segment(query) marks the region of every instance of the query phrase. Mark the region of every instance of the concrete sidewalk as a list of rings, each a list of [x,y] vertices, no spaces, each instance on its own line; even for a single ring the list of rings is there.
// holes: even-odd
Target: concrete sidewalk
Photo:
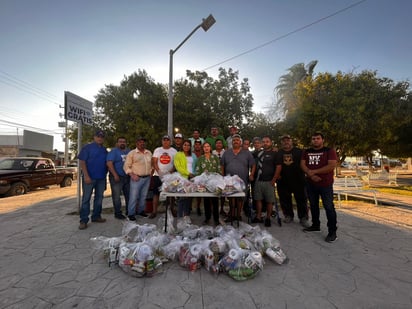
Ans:
[[[85,231],[78,230],[79,215],[69,215],[76,211],[76,198],[68,198],[46,201],[27,208],[0,215],[1,234],[0,239],[1,256],[0,263],[0,308],[211,308],[412,308],[411,290],[412,286],[412,231],[399,227],[391,227],[350,216],[338,210],[338,240],[331,244],[324,241],[327,232],[326,221],[322,210],[322,232],[304,233],[298,223],[285,224],[281,227],[274,224],[267,230],[279,240],[290,261],[285,265],[279,266],[267,259],[263,270],[253,280],[238,282],[223,274],[216,277],[202,269],[192,273],[179,266],[176,261],[164,265],[164,272],[151,278],[134,278],[125,273],[117,266],[109,267],[101,252],[92,250],[90,238],[96,236],[121,236],[122,222],[109,215],[104,215],[109,221],[103,224],[91,223]],[[192,220],[199,225],[203,218],[193,215]],[[111,198],[104,198],[105,207],[111,207]],[[138,223],[153,222],[139,217]]]

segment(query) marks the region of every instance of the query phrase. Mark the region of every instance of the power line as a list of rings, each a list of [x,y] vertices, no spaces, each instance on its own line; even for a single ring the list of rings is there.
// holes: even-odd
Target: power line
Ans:
[[[53,94],[49,92],[39,88],[33,85],[6,72],[2,70],[0,70],[0,74],[4,75],[0,77],[1,78],[8,80],[6,81],[0,81],[6,84],[10,85],[24,91],[27,91],[31,93],[36,95],[40,95],[43,98],[47,98],[50,102],[55,103],[57,102],[55,100],[60,100],[60,98]],[[50,100],[54,100],[54,101],[50,101]]]
[[[0,119],[0,124],[2,123],[6,125],[13,126],[15,126],[28,129],[40,131],[50,134],[62,134],[62,132],[60,132],[49,130],[39,128],[31,126],[18,123],[10,121]]]
[[[28,93],[50,102],[60,107],[61,103],[60,99],[56,96],[31,84],[12,75],[0,69],[0,82],[8,85],[17,89]],[[4,120],[0,118],[0,124],[12,127],[16,126],[17,127],[25,129],[39,131],[44,133],[56,135],[57,134],[64,134],[64,132],[59,132],[55,130],[49,130],[27,125],[21,123]],[[20,117],[16,117],[21,121]],[[6,131],[2,130],[3,134]],[[4,112],[1,113],[4,115]]]
[[[0,80],[0,82],[8,85],[17,89],[28,93],[38,97],[44,100],[46,100],[54,104],[59,106],[62,103],[60,103],[55,100],[51,100],[51,99],[46,97],[40,93],[27,87],[19,85],[18,83],[14,82],[10,79],[6,77],[9,81],[4,80]]]
[[[308,28],[325,20],[335,16],[341,13],[361,4],[362,3],[368,1],[366,0],[361,0],[335,12],[331,14],[321,18],[315,21],[305,25],[287,33],[267,42],[245,51],[235,56],[229,58],[218,63],[208,67],[202,70],[205,71],[211,69],[222,64],[230,61],[240,57],[247,54],[264,47],[268,45],[278,41],[298,32],[302,31]]]

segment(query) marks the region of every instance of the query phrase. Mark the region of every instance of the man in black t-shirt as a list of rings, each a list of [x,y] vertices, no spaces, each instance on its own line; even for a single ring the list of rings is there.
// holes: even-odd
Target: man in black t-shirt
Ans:
[[[300,162],[302,154],[302,150],[293,146],[293,143],[290,135],[283,135],[281,138],[281,148],[278,152],[278,159],[281,163],[281,170],[277,184],[277,189],[282,210],[285,217],[283,222],[288,223],[293,222],[294,217],[294,213],[292,199],[292,193],[296,203],[298,217],[301,225],[305,227],[309,226],[308,219],[308,213],[307,200],[305,192],[305,175],[300,166]]]
[[[262,202],[265,201],[266,205],[266,211],[265,226],[269,227],[271,224],[270,218],[272,213],[273,204],[275,201],[274,185],[276,181],[275,174],[278,164],[276,160],[276,153],[272,149],[272,142],[269,136],[264,136],[262,139],[263,149],[257,155],[256,175],[254,187],[253,197],[256,202],[256,216],[251,223],[262,223],[263,221],[261,216],[262,212]]]

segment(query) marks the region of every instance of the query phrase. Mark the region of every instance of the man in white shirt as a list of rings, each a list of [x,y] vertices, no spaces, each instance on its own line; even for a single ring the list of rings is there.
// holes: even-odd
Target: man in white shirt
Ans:
[[[148,218],[155,218],[157,214],[157,210],[158,208],[160,191],[159,190],[162,184],[162,177],[167,174],[174,172],[174,157],[177,152],[177,150],[171,147],[171,143],[170,136],[166,135],[162,137],[162,146],[155,149],[153,153],[152,161],[152,165],[154,169],[153,179],[154,183],[153,196],[153,211]]]

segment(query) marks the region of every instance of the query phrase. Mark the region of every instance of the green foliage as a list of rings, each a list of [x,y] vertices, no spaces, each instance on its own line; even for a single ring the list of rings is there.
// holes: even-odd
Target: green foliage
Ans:
[[[308,78],[312,77],[317,60],[313,60],[307,66],[303,63],[299,63],[294,65],[288,69],[288,73],[283,75],[279,79],[279,83],[275,89],[277,100],[276,105],[272,107],[272,111],[286,115],[289,113],[293,112],[299,107],[299,103],[295,93],[297,85],[304,80]]]
[[[167,86],[154,82],[145,71],[139,71],[123,78],[119,86],[107,85],[97,93],[94,109],[94,126],[83,126],[83,144],[91,141],[96,127],[106,131],[105,147],[114,147],[118,136],[126,136],[130,148],[135,148],[135,138],[140,135],[144,136],[149,140],[146,144],[147,148],[152,150],[160,145],[161,137],[167,133],[167,113],[168,107]],[[219,79],[215,80],[203,72],[195,72],[187,71],[187,78],[177,81],[174,88],[174,125],[187,137],[191,136],[194,129],[199,129],[203,137],[209,134],[212,124],[220,127],[221,133],[227,136],[229,125],[236,125],[241,129],[246,127],[256,117],[252,111],[253,101],[247,79],[239,80],[238,73],[230,69],[219,68]],[[72,127],[71,136],[73,148],[77,148],[77,129]]]
[[[287,116],[283,124],[286,128],[290,128],[303,141],[308,141],[313,131],[321,131],[325,133],[330,146],[335,147],[341,158],[351,155],[362,156],[369,156],[373,150],[379,149],[388,155],[390,151],[388,145],[398,144],[402,139],[395,134],[403,127],[411,128],[410,124],[412,119],[410,93],[408,93],[409,84],[405,82],[395,83],[391,79],[377,77],[376,72],[365,71],[358,74],[344,74],[339,72],[335,75],[328,73],[321,73],[313,78],[308,77],[297,85],[295,93],[298,103],[298,108],[291,111]],[[398,152],[397,157],[402,156]]]
[[[187,71],[187,79],[183,80],[177,81],[175,85],[174,110],[174,126],[178,128],[186,136],[190,136],[195,127],[200,130],[202,136],[209,134],[211,125],[217,126],[224,135],[228,135],[228,127],[235,124],[241,130],[249,124],[254,115],[252,110],[253,104],[253,98],[250,92],[250,87],[246,78],[239,82],[238,72],[231,69],[226,70],[220,67],[219,72],[219,79],[215,80],[207,75],[207,73],[197,71],[195,72]]]
[[[100,90],[96,98],[96,109],[100,111],[97,122],[108,132],[107,141],[110,146],[114,145],[118,136],[123,136],[127,138],[130,148],[135,148],[135,140],[137,136],[143,136],[148,139],[147,146],[149,148],[155,147],[154,142],[160,140],[161,136],[166,133],[166,128],[159,130],[154,124],[166,123],[167,119],[167,96],[165,87],[163,85],[156,83],[148,76],[146,72],[141,70],[137,73],[133,73],[130,77],[124,77],[119,86],[108,85],[105,89]]]

